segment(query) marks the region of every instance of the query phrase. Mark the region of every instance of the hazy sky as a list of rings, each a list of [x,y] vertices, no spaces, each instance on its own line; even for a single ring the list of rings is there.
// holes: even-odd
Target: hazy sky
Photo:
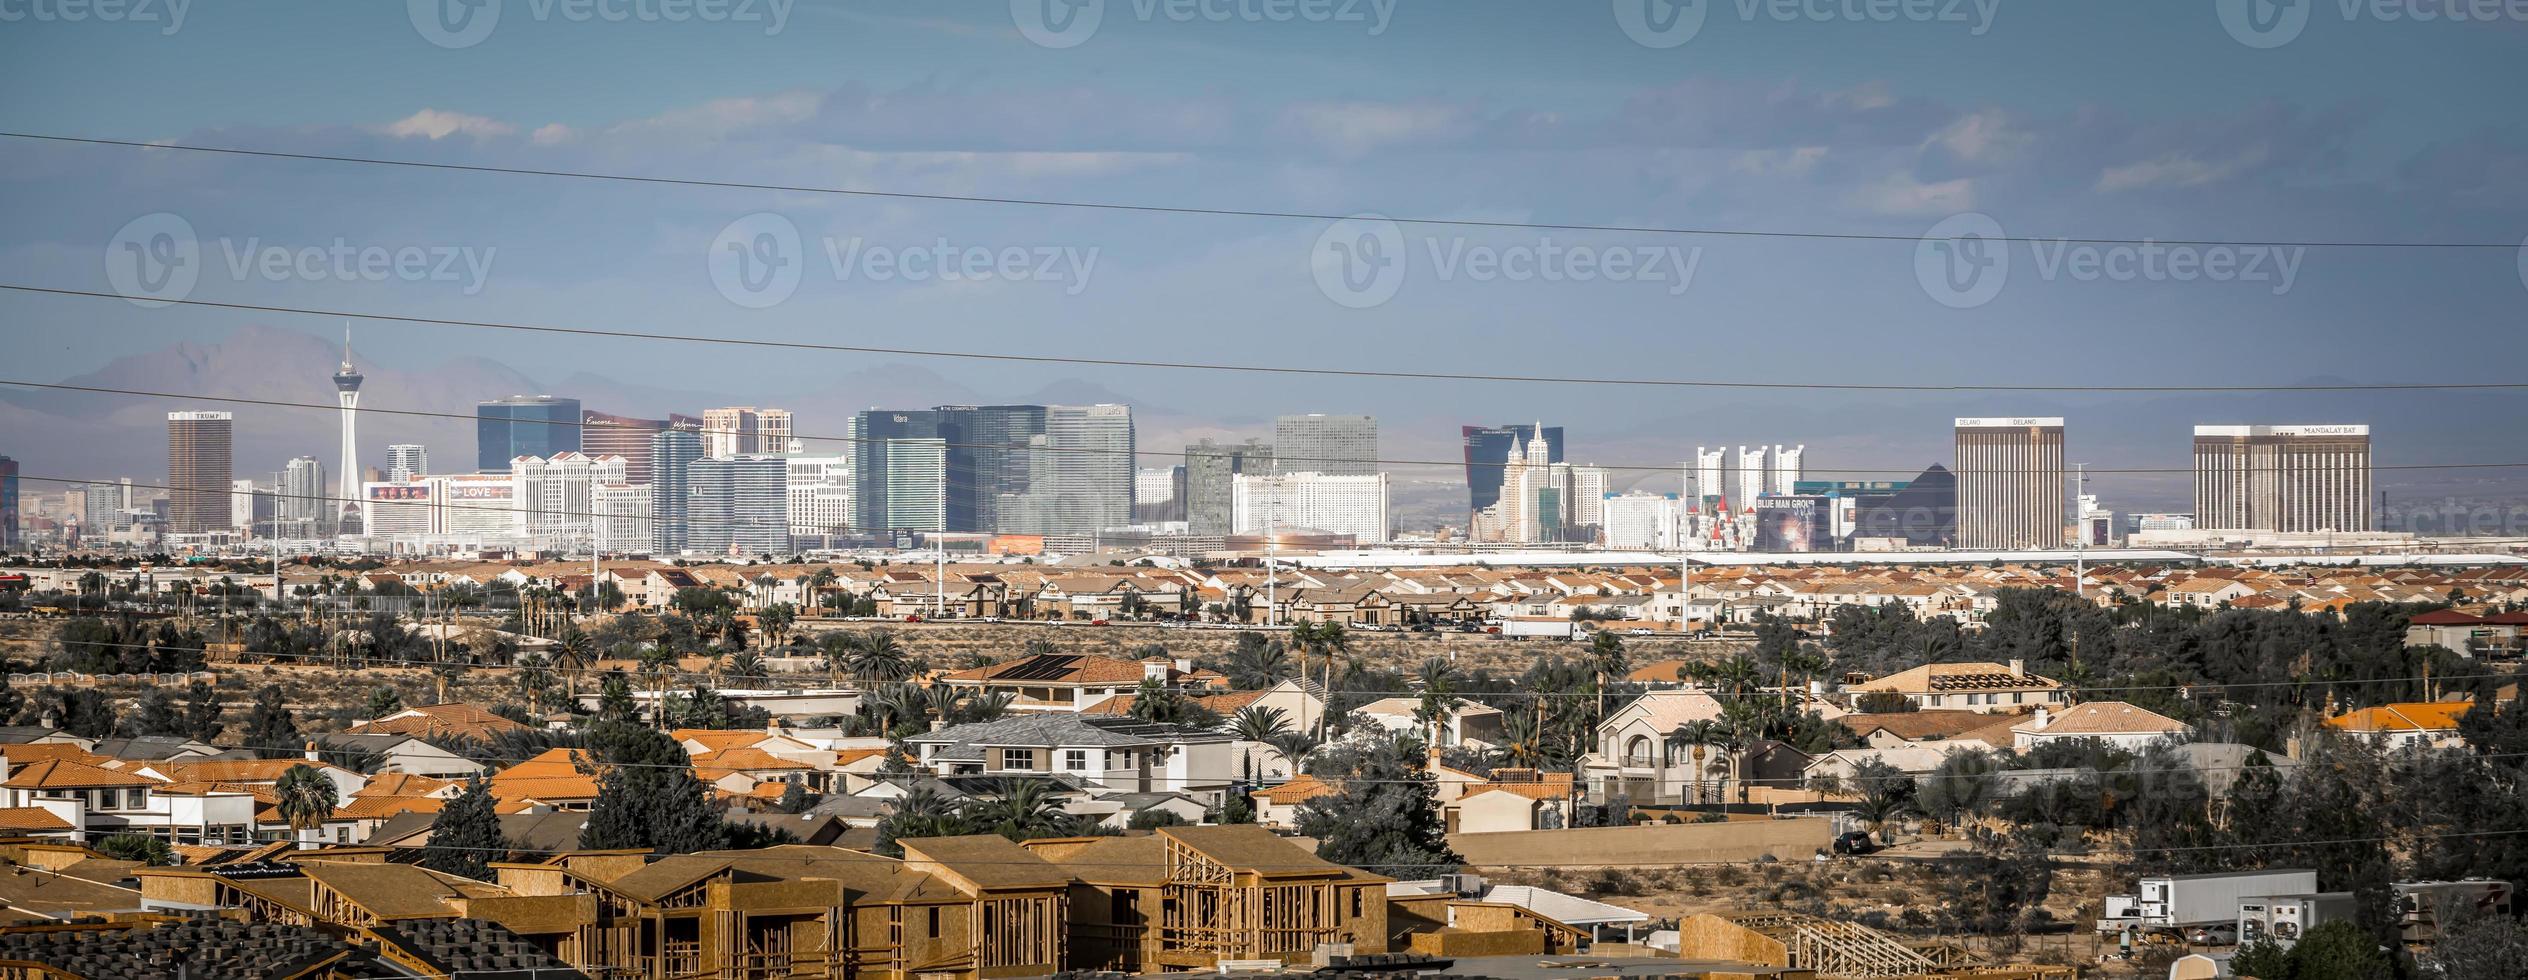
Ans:
[[[84,289],[162,288],[149,246],[192,242],[190,298],[651,331],[1001,352],[1522,374],[1903,383],[2162,384],[2516,380],[2528,297],[2528,23],[2451,19],[2446,2],[1932,2],[1207,0],[888,2],[606,0],[146,2],[112,19],[67,22],[61,0],[0,0],[0,129],[415,160],[927,193],[1300,212],[1889,235],[1883,242],[1482,229],[1117,212],[616,183],[0,141],[0,281]],[[1949,413],[2072,412],[2074,458],[2184,466],[2182,419],[2110,396],[1949,398],[1290,378],[921,361],[977,391],[1030,391],[1057,377],[1089,380],[1186,416],[1248,421],[1287,411],[1370,411],[1390,420],[1389,443],[1428,454],[1464,423],[1542,419],[1571,427],[1575,458],[1672,463],[1697,443],[1810,442],[1813,465],[1914,465],[1945,457]],[[604,342],[417,326],[363,328],[365,356],[415,367],[470,352],[545,378],[586,370],[627,382],[779,397],[898,358]],[[330,334],[336,321],[0,292],[3,375],[49,381],[180,341],[212,343],[247,321]],[[2490,446],[2521,460],[2519,395],[2379,399],[2383,458],[2423,463]],[[1913,241],[1935,227],[1961,234],[2173,240],[2494,243],[2492,248],[2153,249],[2018,243],[1960,254]],[[2206,421],[2374,421],[2302,417],[2312,401],[2241,399]],[[951,282],[931,273],[941,252],[992,276]]]

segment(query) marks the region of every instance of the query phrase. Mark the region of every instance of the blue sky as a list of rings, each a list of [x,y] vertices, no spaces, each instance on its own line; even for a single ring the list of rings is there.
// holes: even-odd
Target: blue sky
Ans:
[[[1325,221],[1134,214],[586,182],[0,141],[0,280],[105,290],[115,237],[144,214],[178,215],[202,248],[198,299],[855,344],[1444,371],[1902,383],[2175,384],[2515,380],[2518,347],[2528,298],[2517,244],[2528,231],[2528,24],[2413,20],[2441,3],[2315,4],[2294,40],[2259,50],[2225,31],[2214,2],[1930,4],[1963,20],[1881,22],[1849,13],[1903,6],[1821,0],[1792,8],[1709,0],[1693,40],[1661,50],[1628,37],[1611,3],[1395,2],[1386,23],[1247,20],[1266,0],[1216,0],[1185,21],[1131,0],[1107,0],[1093,37],[1058,50],[1030,42],[1008,2],[796,2],[771,32],[772,0],[735,4],[741,22],[644,22],[660,0],[599,5],[633,20],[586,19],[572,3],[502,0],[490,35],[462,49],[432,44],[405,3],[192,2],[171,34],[169,0],[143,5],[155,22],[63,22],[57,5],[0,0],[0,129],[448,162],[935,193],[1314,212],[1891,235],[1881,243],[1407,227],[1403,280],[1390,299],[1356,310],[1321,286]],[[1579,458],[1666,463],[1698,443],[1807,442],[1813,465],[1912,467],[1944,457],[1948,413],[2070,413],[2074,456],[2106,465],[2183,465],[2183,421],[2376,421],[2385,459],[2428,463],[2495,449],[2527,461],[2514,396],[2344,400],[2353,418],[2265,417],[2338,407],[2305,399],[2155,400],[2114,396],[1922,397],[1362,382],[923,362],[976,391],[1017,393],[1076,377],[1166,409],[1164,439],[1306,410],[1378,412],[1395,455],[1444,453],[1458,422],[1561,421]],[[1962,309],[1930,296],[1912,239],[1958,213],[1984,214],[2011,236],[2487,243],[2496,249],[2306,249],[2281,280],[2082,276],[2079,253],[2012,245],[2007,285]],[[582,369],[626,382],[777,400],[895,359],[605,344],[421,328],[364,330],[364,355],[414,368],[471,353],[554,379]],[[119,354],[217,340],[247,322],[327,334],[334,322],[0,293],[9,375],[48,380],[94,370]],[[732,223],[765,211],[797,230],[800,281],[762,308],[731,300],[711,264]],[[351,248],[453,255],[454,277],[356,281],[231,263],[338,241]],[[1555,281],[1476,273],[1464,258],[1577,248],[1692,269],[1691,281]],[[957,254],[1025,255],[1023,281],[870,280],[869,253],[929,252],[943,241]],[[1375,17],[1372,0],[1332,0],[1326,9]]]

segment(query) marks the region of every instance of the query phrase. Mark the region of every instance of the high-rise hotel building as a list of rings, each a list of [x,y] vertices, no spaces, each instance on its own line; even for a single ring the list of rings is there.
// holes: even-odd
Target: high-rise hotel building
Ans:
[[[2372,461],[2367,425],[2207,425],[2194,428],[2194,491],[2197,528],[2286,532],[2371,530]]]
[[[232,414],[218,411],[182,411],[168,413],[168,532],[175,534],[204,533],[231,529],[232,443]]]
[[[2063,417],[2013,417],[2009,418],[1956,418],[1955,439],[1959,548],[1971,550],[2047,549],[2061,547],[2067,519]]]

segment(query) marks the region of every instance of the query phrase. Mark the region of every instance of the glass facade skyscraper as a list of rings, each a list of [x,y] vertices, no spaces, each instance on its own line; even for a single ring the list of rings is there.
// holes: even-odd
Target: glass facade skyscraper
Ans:
[[[578,399],[541,396],[518,396],[477,403],[478,473],[507,473],[512,459],[521,456],[549,457],[561,452],[581,450],[582,409]]]
[[[672,555],[686,550],[690,542],[688,531],[689,474],[694,462],[702,457],[701,436],[689,429],[676,428],[655,433],[650,440],[651,480],[651,552],[658,556]]]

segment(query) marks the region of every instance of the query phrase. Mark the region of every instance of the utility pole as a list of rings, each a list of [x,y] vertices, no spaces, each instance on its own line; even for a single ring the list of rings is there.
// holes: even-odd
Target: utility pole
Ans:
[[[1267,577],[1267,629],[1277,628],[1276,571],[1278,494],[1276,494],[1268,507],[1268,517],[1266,533],[1267,555],[1266,559]]]

